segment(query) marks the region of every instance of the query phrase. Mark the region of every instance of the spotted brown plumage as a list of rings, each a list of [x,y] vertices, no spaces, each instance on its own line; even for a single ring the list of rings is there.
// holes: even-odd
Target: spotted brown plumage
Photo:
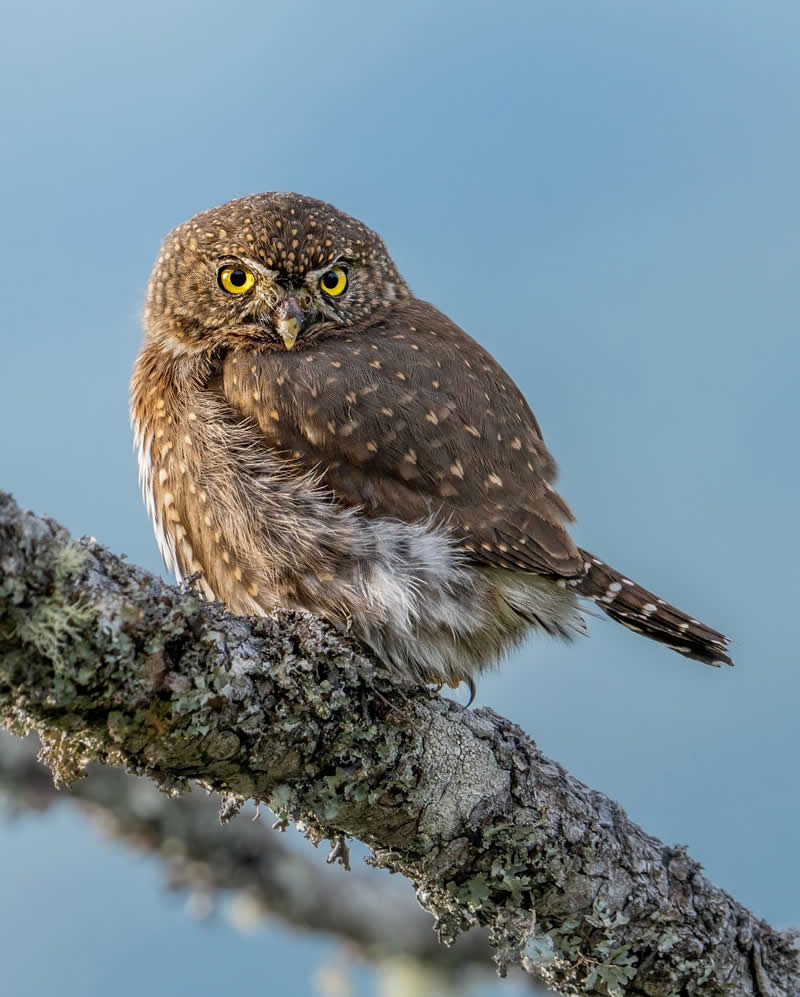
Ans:
[[[143,490],[165,561],[180,576],[198,572],[203,591],[241,613],[267,613],[279,605],[308,609],[354,631],[391,669],[420,681],[469,681],[534,627],[566,638],[583,627],[578,598],[594,600],[610,617],[691,657],[713,664],[728,662],[726,638],[661,600],[575,545],[569,535],[570,509],[553,488],[557,469],[530,408],[511,378],[481,346],[431,305],[413,298],[377,234],[329,205],[295,194],[263,194],[241,199],[196,216],[167,237],[150,281],[146,314],[147,336],[133,376],[132,410]]]
[[[402,323],[394,314],[354,335],[320,337],[312,350],[229,353],[222,362],[224,395],[238,412],[257,423],[268,447],[288,451],[305,470],[318,469],[338,500],[373,517],[390,516],[410,523],[431,517],[452,535],[457,550],[467,553],[473,563],[572,577],[584,563],[563,525],[572,518],[566,505],[550,486],[556,467],[542,440],[540,430],[521,393],[498,364],[458,327],[427,303],[412,300],[402,311]]]

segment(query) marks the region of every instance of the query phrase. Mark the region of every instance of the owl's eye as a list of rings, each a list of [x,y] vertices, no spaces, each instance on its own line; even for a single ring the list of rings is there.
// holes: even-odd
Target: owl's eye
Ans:
[[[221,288],[229,294],[238,295],[242,294],[250,290],[253,286],[255,282],[255,278],[252,272],[246,269],[239,267],[226,266],[221,269],[218,274],[218,281]]]
[[[342,267],[335,267],[323,275],[320,280],[320,286],[328,295],[336,297],[344,293],[348,284],[347,272]]]

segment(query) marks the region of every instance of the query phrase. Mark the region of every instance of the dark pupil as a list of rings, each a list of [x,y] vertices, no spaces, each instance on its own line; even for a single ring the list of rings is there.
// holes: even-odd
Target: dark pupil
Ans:
[[[338,286],[340,278],[338,273],[334,271],[330,271],[324,275],[323,280],[324,286],[329,289],[334,289]]]
[[[229,279],[231,284],[237,287],[241,287],[245,284],[247,277],[246,273],[240,269],[233,269]]]

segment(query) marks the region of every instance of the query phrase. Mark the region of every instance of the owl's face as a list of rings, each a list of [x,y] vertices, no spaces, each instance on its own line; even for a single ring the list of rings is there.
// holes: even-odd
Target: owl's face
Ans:
[[[296,194],[267,193],[241,198],[195,216],[167,235],[150,280],[145,318],[149,336],[163,341],[175,354],[242,345],[281,349],[302,348],[324,334],[335,334],[338,330],[357,331],[358,326],[369,322],[410,294],[379,236],[354,219],[321,202]]]

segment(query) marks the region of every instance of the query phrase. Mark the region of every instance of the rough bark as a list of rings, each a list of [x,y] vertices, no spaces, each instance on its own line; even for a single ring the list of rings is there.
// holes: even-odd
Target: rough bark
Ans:
[[[267,802],[279,815],[299,822],[313,839],[357,836],[373,850],[375,863],[398,871],[414,883],[420,903],[436,917],[440,940],[449,942],[474,923],[489,927],[500,966],[516,962],[565,994],[772,997],[800,994],[800,965],[792,937],[776,932],[707,880],[683,848],[667,847],[631,822],[618,804],[585,786],[543,755],[521,729],[487,709],[467,710],[424,689],[400,688],[351,641],[316,618],[284,611],[269,619],[241,620],[126,563],[91,541],[80,548],[57,523],[21,511],[9,496],[0,495],[0,722],[19,734],[36,728],[45,743],[45,759],[57,777],[69,782],[91,759],[126,767],[177,794],[192,778],[227,796],[228,810],[250,797]]]
[[[48,769],[38,761],[40,742],[34,736],[22,739],[0,732],[0,797],[5,797],[13,813],[41,812],[66,801],[73,803],[113,839],[152,853],[161,861],[168,888],[190,892],[193,912],[211,913],[217,893],[232,890],[240,916],[255,921],[271,915],[298,929],[322,933],[340,939],[363,958],[378,962],[405,956],[450,976],[466,969],[491,968],[490,949],[484,933],[473,931],[460,937],[453,948],[440,945],[431,929],[431,918],[395,879],[379,881],[375,871],[353,867],[351,876],[343,877],[340,868],[289,844],[283,835],[270,832],[268,821],[243,814],[223,825],[219,820],[219,797],[196,791],[172,798],[158,791],[150,781],[104,765],[90,764],[84,777],[59,792]]]

